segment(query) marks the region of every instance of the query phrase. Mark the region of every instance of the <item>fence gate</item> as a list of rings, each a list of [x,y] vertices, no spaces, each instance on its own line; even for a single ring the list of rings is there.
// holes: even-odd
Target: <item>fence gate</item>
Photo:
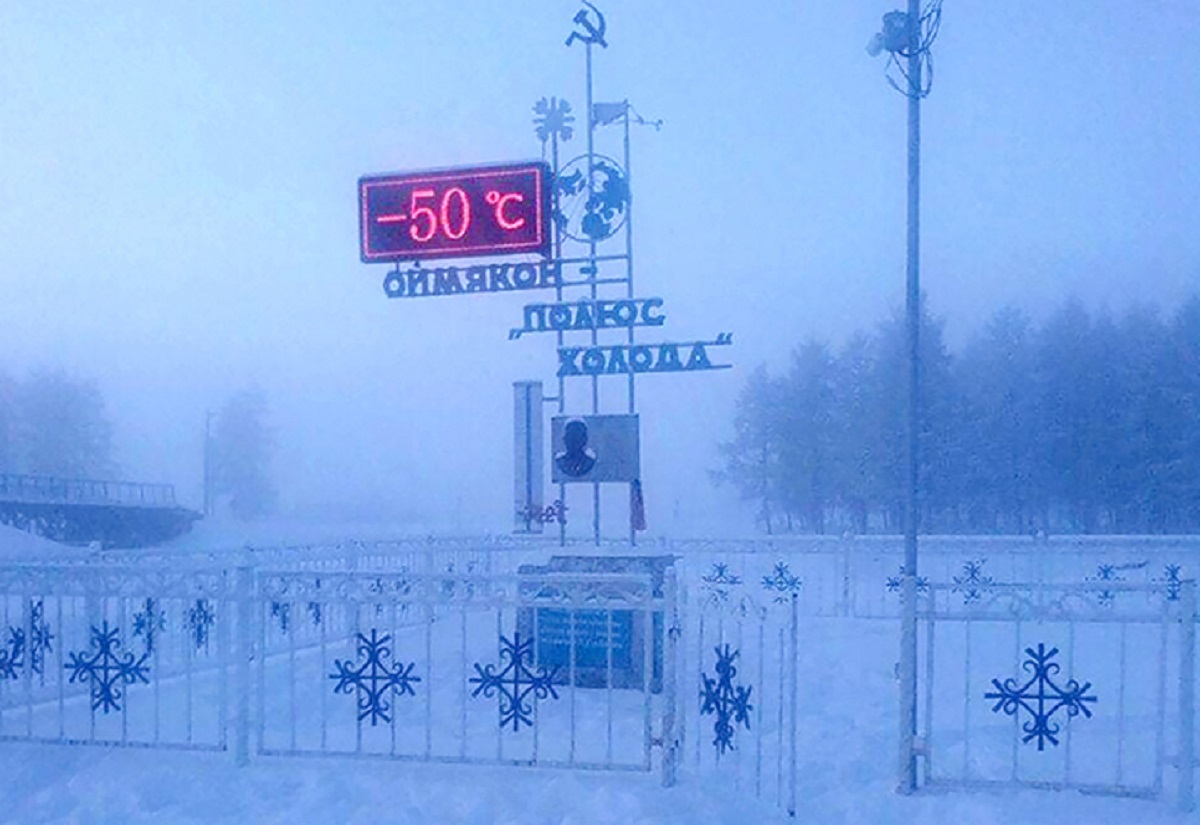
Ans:
[[[778,805],[794,817],[796,809],[798,620],[800,580],[791,574],[785,562],[770,563],[764,555],[761,570],[746,561],[736,574],[726,562],[711,563],[706,569],[694,564],[683,567],[688,587],[683,589],[678,664],[680,747],[683,765],[698,778],[711,777]]]
[[[1191,809],[1195,750],[1194,709],[1195,677],[1195,595],[1192,581],[1171,588],[1106,583],[1078,584],[988,584],[978,587],[932,584],[919,601],[921,698],[919,755],[923,757],[922,783],[927,788],[1031,787],[1144,798],[1174,797],[1181,809]]]

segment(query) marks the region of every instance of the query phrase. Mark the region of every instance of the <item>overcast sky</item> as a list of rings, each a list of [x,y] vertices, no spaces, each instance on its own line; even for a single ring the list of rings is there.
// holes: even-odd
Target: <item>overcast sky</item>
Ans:
[[[0,9],[0,364],[18,377],[34,365],[59,365],[99,381],[117,427],[118,461],[126,478],[172,481],[197,506],[203,413],[251,382],[268,392],[279,436],[281,485],[288,505],[356,503],[445,525],[460,508],[465,522],[507,528],[511,501],[511,381],[554,378],[555,356],[549,337],[505,340],[531,293],[388,301],[380,285],[386,268],[358,261],[355,181],[365,173],[539,157],[530,107],[542,95],[559,95],[583,110],[583,49],[563,45],[578,5],[572,0],[202,3],[11,0]],[[596,100],[624,99],[664,128],[635,130],[633,150],[638,295],[665,297],[666,327],[646,340],[687,340],[734,332],[733,371],[646,378],[639,383],[646,493],[651,526],[666,529],[720,510],[703,471],[716,465],[713,444],[729,436],[733,397],[756,363],[782,368],[789,348],[809,336],[838,342],[903,301],[905,104],[863,48],[894,2],[787,0],[693,3],[605,0],[610,48],[595,53]],[[1137,300],[1169,308],[1200,285],[1200,9],[1195,0],[946,2],[933,90],[923,108],[923,286],[955,345],[1005,303],[1038,314],[1071,295],[1118,310]],[[563,152],[583,152],[581,134]]]

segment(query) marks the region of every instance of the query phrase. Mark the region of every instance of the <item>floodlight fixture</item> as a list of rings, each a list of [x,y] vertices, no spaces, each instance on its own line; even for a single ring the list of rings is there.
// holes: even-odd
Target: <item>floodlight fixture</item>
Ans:
[[[926,0],[923,11],[919,6],[920,0],[913,0],[908,11],[894,10],[883,15],[881,30],[872,36],[865,47],[871,58],[887,52],[888,57],[885,75],[890,85],[902,94],[923,98],[928,94],[932,79],[932,60],[931,47],[939,34],[942,0]],[[913,75],[916,62],[920,64],[920,71]],[[918,76],[923,79],[914,84],[913,79]]]

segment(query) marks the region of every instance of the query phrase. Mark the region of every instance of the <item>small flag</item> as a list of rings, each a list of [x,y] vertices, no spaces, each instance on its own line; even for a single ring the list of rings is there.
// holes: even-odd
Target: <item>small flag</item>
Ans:
[[[615,103],[594,103],[592,108],[593,116],[593,124],[596,126],[602,126],[613,122],[625,116],[628,109],[628,103],[624,101]]]
[[[631,482],[630,491],[630,520],[631,530],[636,531],[645,531],[647,528],[644,503],[641,484],[640,480],[635,480]]]

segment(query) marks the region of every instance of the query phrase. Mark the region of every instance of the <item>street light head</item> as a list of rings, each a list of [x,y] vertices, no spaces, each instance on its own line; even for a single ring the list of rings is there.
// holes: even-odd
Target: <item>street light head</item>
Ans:
[[[878,56],[883,51],[884,45],[884,38],[881,33],[877,33],[871,37],[866,47],[866,50],[869,56],[874,57]]]
[[[893,53],[903,52],[917,41],[917,36],[919,21],[911,20],[907,12],[901,11],[892,11],[883,16],[883,27],[880,35],[882,48]]]

